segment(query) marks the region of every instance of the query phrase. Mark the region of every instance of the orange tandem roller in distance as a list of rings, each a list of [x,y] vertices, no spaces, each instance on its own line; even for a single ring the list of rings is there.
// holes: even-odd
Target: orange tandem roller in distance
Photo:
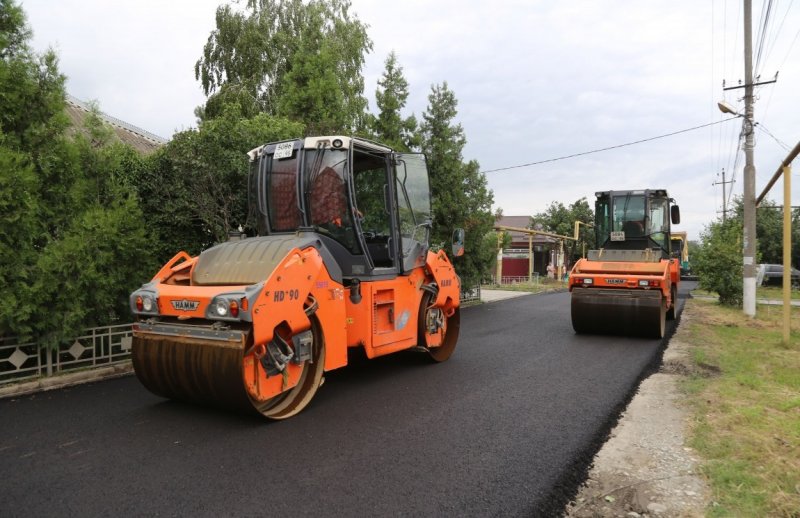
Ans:
[[[596,193],[595,214],[595,231],[599,249],[591,251],[574,265],[569,277],[572,325],[576,333],[597,333],[646,336],[660,339],[665,335],[666,319],[674,319],[678,284],[680,280],[680,261],[671,254],[671,225],[680,223],[679,208],[663,189],[650,190],[610,191]]]
[[[348,347],[362,347],[369,359],[413,347],[438,362],[447,360],[455,349],[459,331],[460,281],[445,251],[429,250],[431,219],[429,178],[425,158],[422,154],[400,153],[370,141],[340,136],[306,138],[263,145],[250,152],[249,221],[254,222],[254,237],[237,237],[192,257],[182,251],[166,264],[152,280],[130,295],[131,309],[138,319],[134,326],[133,363],[137,377],[150,391],[162,396],[254,411],[273,419],[289,418],[306,407],[322,383],[324,371],[346,366]],[[454,230],[453,254],[463,254],[464,230]]]

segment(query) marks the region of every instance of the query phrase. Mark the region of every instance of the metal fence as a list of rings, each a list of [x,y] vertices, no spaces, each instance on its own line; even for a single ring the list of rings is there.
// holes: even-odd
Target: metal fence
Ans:
[[[481,297],[481,285],[476,285],[475,287],[462,289],[460,296],[461,303],[468,303],[478,301],[480,301]]]
[[[502,276],[501,279],[500,285],[527,284],[531,284],[529,276],[525,275],[526,276]],[[538,273],[534,273],[532,277],[533,281],[532,284],[537,284],[541,281]],[[495,276],[492,276],[489,281],[489,284],[497,285]]]
[[[64,372],[122,363],[129,360],[132,340],[132,323],[86,329],[84,333],[69,344],[63,345],[57,349],[41,348],[34,342],[21,343],[13,338],[0,338],[0,385],[21,381],[30,378],[46,376]]]
[[[29,379],[89,368],[119,364],[130,360],[132,339],[132,323],[86,329],[83,334],[70,343],[61,346],[57,349],[41,348],[34,342],[21,342],[15,338],[0,338],[0,386]],[[480,285],[461,292],[461,303],[467,303],[480,300]]]

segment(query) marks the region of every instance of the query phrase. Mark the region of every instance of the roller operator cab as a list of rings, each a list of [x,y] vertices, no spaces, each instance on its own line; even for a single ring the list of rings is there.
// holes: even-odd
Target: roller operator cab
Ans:
[[[592,250],[575,264],[569,278],[572,324],[576,333],[600,333],[642,335],[660,338],[664,336],[666,320],[675,318],[675,306],[680,275],[680,261],[672,256],[671,224],[678,224],[680,220],[679,208],[663,189],[650,190],[608,191],[596,193],[595,212],[595,228],[598,250]]]
[[[248,184],[249,218],[255,237],[227,241],[192,257],[182,251],[167,263],[153,279],[131,295],[131,309],[138,319],[134,326],[133,363],[138,378],[151,391],[162,396],[254,410],[272,419],[288,418],[305,408],[321,384],[324,372],[346,365],[348,347],[362,347],[369,358],[415,347],[437,362],[447,360],[455,349],[459,328],[460,281],[444,250],[430,251],[431,206],[428,171],[423,154],[399,153],[371,141],[341,136],[307,138],[267,144],[250,151],[251,168]],[[463,254],[463,230],[454,231],[453,254]]]

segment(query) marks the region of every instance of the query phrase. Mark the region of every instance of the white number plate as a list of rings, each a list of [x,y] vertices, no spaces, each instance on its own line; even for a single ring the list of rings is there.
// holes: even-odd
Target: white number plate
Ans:
[[[273,157],[274,159],[278,159],[291,158],[293,150],[293,142],[284,142],[276,145],[275,151]]]
[[[623,231],[612,231],[610,234],[610,240],[613,241],[625,241],[625,232]]]

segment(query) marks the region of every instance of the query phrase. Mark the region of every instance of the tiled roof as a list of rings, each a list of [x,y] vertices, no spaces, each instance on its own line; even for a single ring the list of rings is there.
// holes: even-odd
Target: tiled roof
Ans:
[[[152,152],[168,142],[168,140],[142,129],[101,112],[97,113],[103,121],[111,126],[116,137],[122,142],[145,154]],[[90,106],[74,97],[67,95],[66,101],[67,101],[66,111],[74,126],[80,128],[83,124],[84,119],[91,110]]]

